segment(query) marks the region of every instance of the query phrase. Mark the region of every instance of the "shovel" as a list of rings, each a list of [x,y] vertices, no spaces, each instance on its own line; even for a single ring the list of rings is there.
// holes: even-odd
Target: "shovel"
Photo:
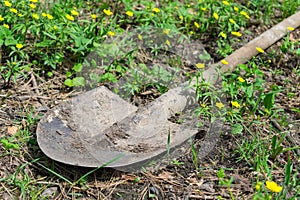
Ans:
[[[190,83],[186,82],[170,90],[144,107],[139,108],[127,102],[103,86],[89,91],[72,98],[70,101],[62,103],[46,113],[39,123],[37,129],[37,141],[42,151],[48,156],[53,159],[66,164],[88,167],[98,167],[103,165],[110,167],[121,169],[133,169],[139,167],[152,160],[161,158],[162,155],[171,155],[171,152],[177,152],[175,157],[180,155],[181,151],[175,151],[199,132],[196,121],[192,117],[182,124],[169,119],[179,113],[192,114],[191,109],[196,104],[195,91],[188,87]],[[224,59],[230,64],[224,65],[219,62],[203,72],[203,77],[205,81],[215,84],[220,79],[217,71],[223,73],[233,71],[236,65],[244,63],[258,53],[256,47],[266,49],[284,36],[288,32],[287,27],[297,28],[300,24],[300,11],[265,32]],[[209,143],[203,145],[206,150],[206,154],[212,149],[218,137],[222,124],[219,119],[210,125]]]

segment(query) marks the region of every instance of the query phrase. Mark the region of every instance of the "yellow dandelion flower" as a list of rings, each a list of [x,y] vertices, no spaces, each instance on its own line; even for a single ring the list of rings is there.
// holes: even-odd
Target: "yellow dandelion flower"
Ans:
[[[37,3],[39,1],[37,0],[30,0],[30,2]]]
[[[163,32],[168,35],[170,31],[170,29],[165,29]]]
[[[231,32],[231,34],[238,37],[242,36],[243,35],[239,32]]]
[[[230,5],[228,1],[222,1],[222,3],[226,5]]]
[[[198,28],[201,26],[196,22],[194,22],[195,27]]]
[[[17,15],[20,17],[24,16],[20,13]]]
[[[273,192],[279,193],[282,189],[283,188],[276,183],[277,182],[271,181],[266,181],[266,188]]]
[[[222,37],[226,39],[227,36],[226,33],[222,32],[220,33],[221,37]]]
[[[239,8],[235,6],[234,7],[234,11],[239,11]]]
[[[203,63],[197,63],[196,66],[197,68],[201,69],[205,68],[205,64]]]
[[[8,1],[4,1],[5,6],[10,7],[13,5]]]
[[[52,20],[53,18],[54,17],[50,14],[48,14],[46,15],[49,20]]]
[[[80,15],[79,14],[76,10],[71,10],[71,15],[76,16]]]
[[[138,35],[138,39],[141,40],[143,39],[141,35],[139,33]]]
[[[36,7],[36,5],[34,4],[29,4],[29,7],[33,9],[37,8]]]
[[[205,8],[201,8],[202,11],[206,11],[208,9],[204,7]]]
[[[179,19],[182,20],[183,20],[183,16],[179,16]]]
[[[291,31],[295,30],[293,27],[289,26],[288,25],[287,30]]]
[[[231,101],[232,106],[238,108],[240,108],[240,104],[236,101]]]
[[[18,43],[17,45],[16,43],[16,48],[19,49],[23,48],[23,44]]]
[[[134,13],[131,11],[127,11],[125,14],[130,17],[132,17]]]
[[[8,29],[9,29],[9,25],[5,24],[3,24],[3,27],[7,28]]]
[[[71,21],[74,21],[74,17],[68,14],[66,14],[66,18]]]
[[[98,18],[97,17],[97,15],[95,14],[91,14],[91,18],[94,19]]]
[[[47,15],[47,14],[43,12],[42,15],[44,17],[48,16]]]
[[[217,106],[220,110],[221,109],[224,107],[224,104],[221,102],[217,102],[216,104],[216,108]]]
[[[236,24],[235,19],[234,21],[231,17],[229,20],[229,22],[233,23],[231,24]]]
[[[244,11],[242,11],[239,13],[248,19],[250,19],[250,16]]]
[[[242,83],[246,81],[241,77],[239,76],[237,79],[241,82],[242,82]]]
[[[155,8],[152,9],[153,12],[159,13],[160,11],[160,9],[155,7]]]
[[[213,17],[217,20],[219,19],[219,15],[217,13],[213,13]]]
[[[204,108],[206,107],[206,104],[202,103],[201,102],[201,107]]]
[[[14,8],[11,8],[10,11],[16,14],[17,12],[18,14],[18,10]]]
[[[226,65],[230,64],[225,60],[223,60],[225,59],[221,60],[221,63],[225,65]]]
[[[166,43],[169,47],[171,45],[169,40],[167,38]]]
[[[3,21],[4,19],[0,14],[0,21]]]
[[[103,12],[108,16],[112,15],[114,13],[109,10],[111,9],[104,9]]]
[[[261,53],[264,53],[264,50],[262,48],[258,47],[256,47],[256,50]]]
[[[57,30],[57,26],[55,24],[53,27],[54,30]]]
[[[110,36],[114,36],[116,34],[114,32],[110,31],[109,31],[106,33]]]
[[[39,19],[39,15],[35,13],[31,15],[33,16],[32,17],[35,19]]]

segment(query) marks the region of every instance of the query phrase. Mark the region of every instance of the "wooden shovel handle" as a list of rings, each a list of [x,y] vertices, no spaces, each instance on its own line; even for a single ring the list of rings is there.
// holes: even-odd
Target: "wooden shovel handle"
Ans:
[[[235,67],[239,64],[243,64],[248,60],[255,56],[259,53],[255,48],[259,47],[263,49],[266,49],[272,45],[286,35],[288,31],[287,27],[291,27],[296,28],[300,26],[300,11],[289,17],[284,20],[263,33],[259,36],[254,39],[225,58],[228,63],[229,64],[225,65],[220,62],[216,63],[203,73],[204,79],[210,83],[215,84],[219,78],[218,74],[216,69],[219,68],[220,73],[230,72],[234,71]]]

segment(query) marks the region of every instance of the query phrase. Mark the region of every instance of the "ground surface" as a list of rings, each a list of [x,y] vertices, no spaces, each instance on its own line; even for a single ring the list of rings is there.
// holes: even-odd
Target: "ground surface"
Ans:
[[[15,179],[11,179],[10,184],[5,185],[1,183],[0,195],[1,199],[15,199],[21,194],[23,187],[18,188],[18,183],[22,180],[30,180],[27,185],[36,185],[41,197],[50,199],[151,199],[151,194],[155,194],[157,199],[217,199],[218,195],[226,199],[231,198],[226,186],[219,186],[216,174],[220,168],[226,168],[226,176],[235,178],[230,189],[237,199],[250,199],[254,189],[253,182],[257,176],[256,172],[244,161],[236,162],[236,156],[234,152],[237,142],[246,137],[252,139],[250,135],[237,136],[231,134],[230,126],[225,125],[219,141],[210,155],[198,160],[199,170],[196,170],[193,160],[191,147],[187,146],[185,154],[178,158],[178,165],[173,164],[156,169],[149,169],[143,172],[131,173],[122,172],[112,169],[101,169],[82,180],[79,184],[72,186],[40,166],[39,163],[50,168],[71,181],[75,181],[91,169],[71,166],[54,161],[46,157],[39,148],[35,139],[35,133],[37,122],[46,111],[46,107],[51,108],[77,94],[63,86],[63,72],[56,72],[54,78],[44,79],[31,74],[28,80],[20,79],[8,89],[1,89],[0,132],[2,137],[13,133],[7,127],[13,127],[28,130],[28,145],[18,150],[14,150],[10,153],[6,153],[5,149],[0,145],[0,180],[11,174],[16,174]],[[266,91],[274,84],[286,88],[276,97],[276,105],[284,110],[281,119],[286,121],[286,126],[277,125],[265,118],[262,125],[252,125],[250,129],[260,131],[266,138],[270,126],[275,126],[279,129],[290,130],[290,137],[294,145],[300,146],[300,118],[299,113],[293,112],[290,108],[300,108],[300,79],[299,75],[300,65],[300,58],[289,53],[277,55],[276,52],[284,41],[279,41],[267,50],[267,52],[274,52],[274,56],[270,58],[259,55],[263,59],[270,59],[270,67],[262,69],[268,82]],[[250,40],[269,28],[260,24],[251,26],[251,32],[237,44],[235,48],[242,46],[245,42]],[[208,37],[204,45],[216,62],[221,58],[215,54],[216,48],[213,38]],[[284,173],[282,168],[273,169],[277,180],[283,179]],[[296,29],[291,35],[291,39],[300,40],[300,30]],[[288,154],[284,154],[279,160],[284,163]],[[299,161],[295,157],[292,162],[299,168]],[[294,95],[287,95],[292,91]],[[13,151],[22,151],[20,154]],[[296,68],[298,74],[294,73]]]

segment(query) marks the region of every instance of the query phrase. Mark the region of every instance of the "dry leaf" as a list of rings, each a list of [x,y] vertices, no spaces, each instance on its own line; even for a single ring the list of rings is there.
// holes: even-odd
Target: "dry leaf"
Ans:
[[[11,126],[7,127],[7,132],[11,135],[15,135],[18,131],[18,127],[16,126]]]
[[[174,178],[172,174],[173,173],[167,172],[169,171],[165,171],[161,173],[157,176],[160,178],[166,180],[170,180],[174,179]]]

